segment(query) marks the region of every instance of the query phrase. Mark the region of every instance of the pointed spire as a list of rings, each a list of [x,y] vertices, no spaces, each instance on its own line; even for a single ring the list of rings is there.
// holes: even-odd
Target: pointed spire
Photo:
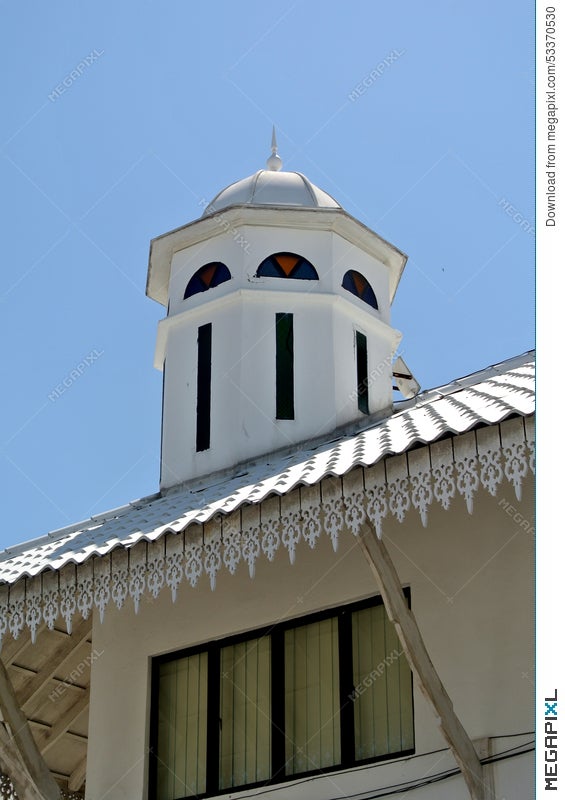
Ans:
[[[268,170],[273,171],[280,171],[282,168],[282,160],[278,154],[275,126],[273,125],[272,133],[271,148],[271,154],[267,160],[266,165]]]

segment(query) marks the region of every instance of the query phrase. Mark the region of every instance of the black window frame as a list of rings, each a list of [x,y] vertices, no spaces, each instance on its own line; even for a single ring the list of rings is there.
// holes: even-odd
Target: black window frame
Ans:
[[[355,759],[354,722],[354,702],[356,698],[356,688],[353,684],[353,654],[351,626],[352,614],[357,611],[385,605],[380,594],[359,600],[235,635],[153,657],[151,663],[149,774],[149,800],[157,800],[157,779],[159,671],[159,665],[205,652],[208,653],[207,745],[206,772],[206,792],[199,794],[189,795],[181,800],[195,800],[244,791],[267,786],[271,787],[317,775],[323,775],[367,765],[406,757],[415,753],[415,747],[358,760]],[[319,622],[335,617],[338,621],[338,638],[341,763],[285,776],[285,738],[284,717],[285,698],[284,669],[284,632],[315,622]],[[271,776],[268,780],[219,789],[219,726],[210,725],[210,720],[219,715],[220,653],[222,648],[266,636],[271,639],[271,687],[280,686],[279,692],[272,691],[271,704]],[[415,744],[413,675],[410,671],[410,699],[412,707],[412,740]],[[410,608],[411,594],[409,586],[402,589]],[[348,636],[349,647],[343,643]]]

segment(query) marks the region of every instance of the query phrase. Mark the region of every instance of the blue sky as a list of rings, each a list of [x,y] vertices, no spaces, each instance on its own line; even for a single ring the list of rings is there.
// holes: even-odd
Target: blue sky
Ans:
[[[164,310],[144,296],[150,238],[199,217],[202,200],[210,200],[222,187],[261,168],[269,152],[271,125],[275,123],[285,168],[303,172],[362,221],[410,257],[393,308],[393,325],[404,333],[403,355],[425,389],[534,347],[534,8],[523,0],[473,3],[356,0],[338,5],[314,0],[201,4],[173,1],[81,4],[64,1],[0,3],[3,112],[0,126],[3,265],[1,320],[4,357],[0,453],[3,518],[0,547],[26,540],[158,490],[161,376],[152,366],[157,323]],[[55,388],[77,371],[80,376],[54,399]]]

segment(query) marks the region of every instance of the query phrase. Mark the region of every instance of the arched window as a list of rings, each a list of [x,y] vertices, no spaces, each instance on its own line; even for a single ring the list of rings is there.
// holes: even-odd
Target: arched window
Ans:
[[[288,278],[310,280],[318,280],[318,275],[316,270],[310,262],[301,256],[293,253],[285,252],[281,252],[272,255],[265,259],[260,265],[257,271],[257,277],[273,277]]]
[[[184,299],[198,293],[206,291],[217,286],[222,283],[232,278],[231,274],[226,265],[220,262],[210,262],[197,270],[193,275],[187,285],[184,294]]]
[[[342,283],[342,287],[378,311],[378,306],[375,294],[369,283],[363,275],[354,270],[349,270],[344,275]]]

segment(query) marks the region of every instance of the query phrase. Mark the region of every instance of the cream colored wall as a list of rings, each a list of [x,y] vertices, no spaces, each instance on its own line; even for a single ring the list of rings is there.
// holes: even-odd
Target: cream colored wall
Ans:
[[[404,584],[411,586],[412,607],[433,660],[459,716],[472,738],[531,731],[533,726],[533,536],[519,527],[500,503],[506,498],[529,520],[533,520],[532,481],[528,481],[522,503],[517,503],[512,488],[504,482],[496,499],[483,492],[476,497],[474,515],[468,516],[463,499],[457,498],[448,512],[433,505],[425,530],[415,512],[409,513],[402,525],[388,518],[384,523],[385,540]],[[174,606],[166,588],[156,600],[143,602],[137,617],[130,602],[121,612],[108,607],[103,625],[95,620],[92,644],[101,655],[92,665],[86,800],[146,800],[149,705],[149,670],[151,656],[319,610],[376,593],[375,583],[352,535],[343,533],[337,555],[324,535],[314,552],[304,543],[299,544],[295,566],[290,565],[285,551],[279,551],[272,564],[263,559],[256,564],[256,577],[251,581],[244,563],[232,577],[225,571],[219,573],[214,593],[203,579],[195,590],[182,583]],[[328,776],[308,783],[308,798],[329,798],[377,788],[439,772],[454,765],[450,753],[424,754],[446,747],[432,713],[415,686],[416,758]],[[533,796],[529,755],[501,763],[495,768],[496,794],[519,800]],[[466,798],[461,776],[409,795],[420,798]],[[280,796],[286,798],[304,798],[304,786],[284,784]]]

